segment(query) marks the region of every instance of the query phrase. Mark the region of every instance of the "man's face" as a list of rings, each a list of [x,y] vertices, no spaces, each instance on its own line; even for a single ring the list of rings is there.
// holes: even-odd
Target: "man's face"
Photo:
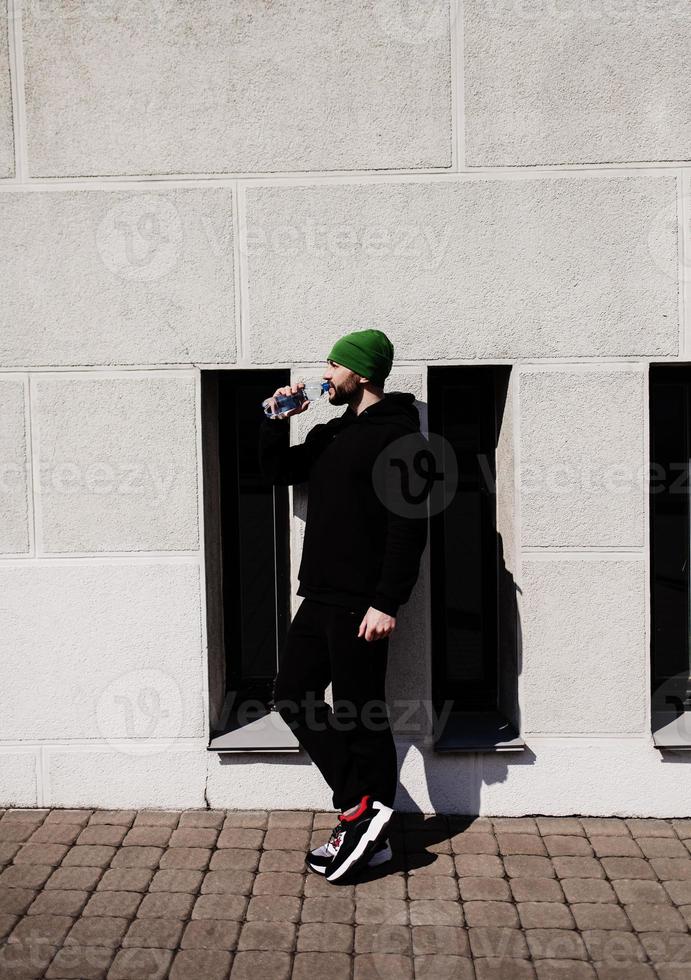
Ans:
[[[336,405],[348,404],[360,388],[360,376],[349,369],[329,359],[322,379],[330,381],[329,398],[330,403]]]

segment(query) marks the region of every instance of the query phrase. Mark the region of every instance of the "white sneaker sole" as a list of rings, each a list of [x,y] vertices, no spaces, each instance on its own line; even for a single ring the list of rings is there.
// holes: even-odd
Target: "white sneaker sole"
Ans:
[[[366,833],[359,842],[354,850],[343,863],[343,864],[334,871],[326,874],[326,880],[331,881],[337,880],[349,871],[363,855],[371,844],[376,841],[389,823],[394,812],[392,808],[381,805],[378,814],[371,822]]]
[[[373,854],[366,865],[369,867],[376,867],[392,859],[393,855],[391,847],[387,847]],[[314,864],[308,860],[307,863],[309,869],[317,873],[324,875],[328,868],[328,864],[324,865]]]

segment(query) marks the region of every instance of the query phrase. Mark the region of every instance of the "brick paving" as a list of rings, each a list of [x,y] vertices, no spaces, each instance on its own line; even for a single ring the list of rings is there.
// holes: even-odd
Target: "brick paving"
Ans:
[[[691,976],[691,820],[553,817],[477,818],[396,813],[390,835],[395,854],[393,864],[362,872],[348,884],[330,884],[304,867],[305,850],[327,840],[336,814],[305,811],[168,811],[0,810],[0,978],[107,980],[288,980],[529,980],[681,980]]]

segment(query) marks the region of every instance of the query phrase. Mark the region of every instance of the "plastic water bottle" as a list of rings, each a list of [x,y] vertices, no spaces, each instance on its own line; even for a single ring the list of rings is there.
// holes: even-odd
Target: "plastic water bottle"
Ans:
[[[266,399],[262,403],[265,415],[269,418],[280,418],[293,409],[299,407],[306,401],[316,400],[329,390],[330,382],[325,381],[308,383],[295,394],[287,395],[280,395]]]

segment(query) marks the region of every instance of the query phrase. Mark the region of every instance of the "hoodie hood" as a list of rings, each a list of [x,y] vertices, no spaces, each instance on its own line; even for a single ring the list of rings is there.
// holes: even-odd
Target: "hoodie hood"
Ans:
[[[370,406],[357,416],[349,406],[344,415],[352,414],[357,421],[367,421],[373,424],[394,425],[405,432],[420,431],[420,421],[419,412],[415,404],[415,394],[399,391],[385,392],[382,399]]]

